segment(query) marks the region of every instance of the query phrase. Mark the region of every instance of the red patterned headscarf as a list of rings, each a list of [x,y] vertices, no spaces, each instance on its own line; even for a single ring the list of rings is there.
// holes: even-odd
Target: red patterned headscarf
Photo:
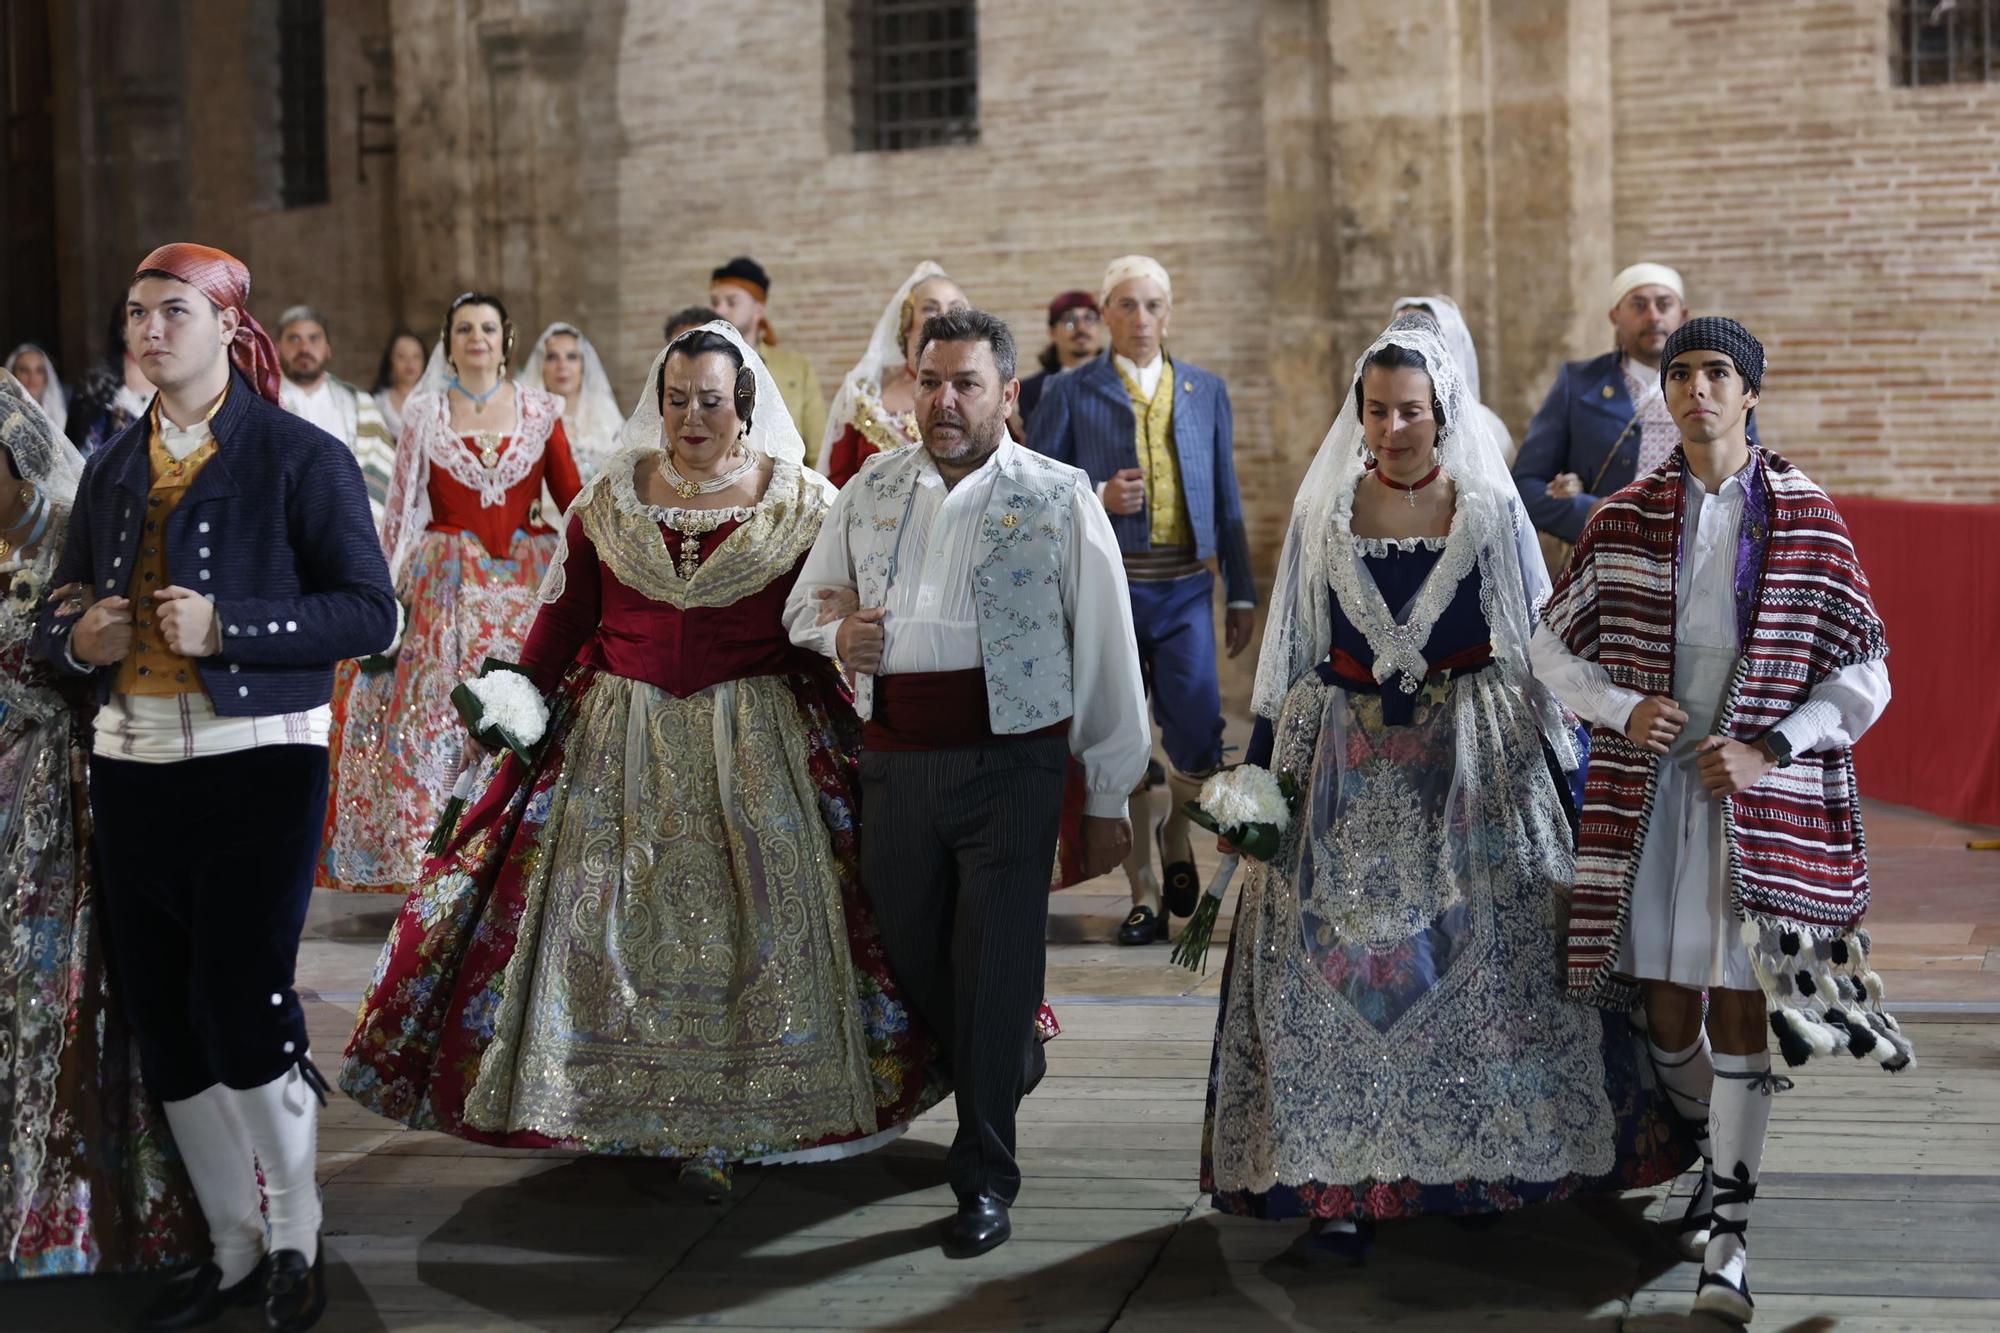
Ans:
[[[280,399],[280,370],[275,344],[246,307],[252,283],[248,269],[241,261],[221,249],[192,243],[173,243],[157,248],[140,263],[134,275],[151,270],[165,272],[199,290],[216,306],[236,309],[241,319],[228,354],[232,362],[250,381],[260,395],[276,405]]]

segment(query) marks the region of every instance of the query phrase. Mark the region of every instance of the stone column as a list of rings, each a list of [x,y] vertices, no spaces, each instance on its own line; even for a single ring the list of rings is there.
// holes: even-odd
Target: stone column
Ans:
[[[1331,76],[1328,111],[1331,171],[1322,224],[1337,251],[1331,375],[1343,386],[1353,360],[1385,323],[1397,296],[1442,291],[1459,301],[1479,347],[1485,397],[1518,435],[1541,396],[1557,362],[1604,343],[1601,289],[1612,273],[1610,174],[1611,133],[1608,0],[1411,0],[1393,9],[1363,0],[1326,0]]]

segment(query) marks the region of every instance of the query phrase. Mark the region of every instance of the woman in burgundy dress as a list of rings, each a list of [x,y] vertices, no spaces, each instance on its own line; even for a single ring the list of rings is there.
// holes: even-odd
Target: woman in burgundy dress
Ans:
[[[320,884],[340,889],[404,893],[423,870],[423,850],[460,768],[464,733],[449,695],[490,656],[514,659],[535,617],[536,594],[558,546],[558,534],[541,511],[544,487],[563,509],[577,496],[581,483],[560,416],[560,399],[507,376],[514,329],[497,297],[468,292],[452,302],[427,376],[406,400],[396,465],[386,508],[383,539],[406,620],[392,666],[344,664],[337,682],[332,752],[333,786]]]
[[[684,1183],[712,1197],[726,1189],[733,1162],[818,1160],[863,1151],[892,1137],[945,1090],[933,1048],[888,974],[857,876],[856,719],[827,661],[790,645],[781,608],[834,496],[830,485],[803,466],[803,446],[762,362],[724,322],[683,333],[655,362],[618,452],[573,507],[521,660],[551,707],[546,737],[532,765],[510,754],[409,898],[385,947],[346,1056],[340,1082],[361,1104],[406,1123],[484,1142],[680,1160]]]

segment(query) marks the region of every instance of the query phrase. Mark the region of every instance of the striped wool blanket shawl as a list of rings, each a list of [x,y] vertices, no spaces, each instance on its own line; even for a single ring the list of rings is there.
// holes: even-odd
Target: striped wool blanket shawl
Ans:
[[[1885,656],[1884,630],[1844,522],[1826,494],[1780,455],[1753,447],[1754,467],[1744,519],[1746,550],[1756,552],[1752,609],[1742,617],[1743,650],[1715,731],[1750,744],[1795,710],[1814,687],[1845,666]],[[1827,952],[1860,924],[1870,893],[1851,751],[1842,747],[1803,754],[1724,803],[1733,907],[1738,919],[1777,953]],[[1672,693],[1676,599],[1686,461],[1678,448],[1660,468],[1610,498],[1587,526],[1546,607],[1544,622],[1580,657],[1597,661],[1620,686],[1650,695]],[[1657,759],[1619,732],[1594,726],[1571,909],[1569,979],[1572,992],[1603,999],[1616,990],[1612,976],[1657,780]]]

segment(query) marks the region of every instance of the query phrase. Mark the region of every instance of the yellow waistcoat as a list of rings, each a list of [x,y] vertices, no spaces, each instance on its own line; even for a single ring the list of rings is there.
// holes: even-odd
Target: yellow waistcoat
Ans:
[[[1120,366],[1118,370],[1131,399],[1135,422],[1136,449],[1146,488],[1150,542],[1155,547],[1193,546],[1195,542],[1180,477],[1172,424],[1172,410],[1177,376],[1171,359],[1165,359],[1153,396],[1147,400],[1139,383]]]
[[[173,583],[167,564],[165,535],[168,520],[205,464],[216,455],[217,445],[212,435],[183,460],[176,461],[164,446],[155,416],[150,442],[151,485],[142,526],[142,537],[127,594],[133,604],[133,646],[116,670],[113,692],[129,695],[168,696],[207,691],[192,660],[170,651],[159,629],[151,594]]]

